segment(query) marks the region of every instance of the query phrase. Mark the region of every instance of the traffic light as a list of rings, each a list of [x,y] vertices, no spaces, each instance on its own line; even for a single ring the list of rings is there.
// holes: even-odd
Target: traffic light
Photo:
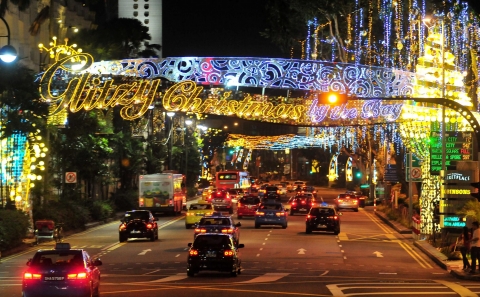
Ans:
[[[343,94],[334,92],[324,92],[318,94],[318,104],[321,105],[340,105],[348,102],[348,98],[347,94]]]
[[[479,200],[480,202],[480,182],[475,182],[477,183],[471,183],[471,186],[475,188],[476,188],[476,192],[471,192],[471,196],[476,198],[478,202]]]

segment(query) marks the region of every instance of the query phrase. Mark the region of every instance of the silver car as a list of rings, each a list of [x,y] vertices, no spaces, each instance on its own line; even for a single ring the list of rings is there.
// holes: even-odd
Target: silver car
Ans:
[[[340,194],[334,201],[335,207],[337,211],[341,209],[351,209],[355,211],[356,212],[358,212],[359,204],[358,200],[354,195],[346,194]]]

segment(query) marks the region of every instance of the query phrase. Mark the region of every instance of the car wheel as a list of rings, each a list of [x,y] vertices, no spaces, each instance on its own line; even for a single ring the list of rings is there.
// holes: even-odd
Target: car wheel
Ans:
[[[260,224],[255,223],[255,227],[256,229],[260,228]]]
[[[190,229],[191,227],[191,225],[189,224],[185,224],[185,228],[187,229]]]
[[[229,214],[233,214],[233,208],[229,208]]]
[[[238,269],[235,267],[233,271],[231,273],[232,278],[233,277],[237,277],[238,273]]]
[[[126,239],[125,236],[124,236],[120,234],[119,235],[119,242],[123,242],[127,240]]]
[[[294,215],[294,211],[292,209],[290,212],[291,217],[292,216]]]
[[[282,229],[286,229],[288,225],[287,224],[286,222],[283,226],[282,224]]]
[[[311,229],[307,227],[305,231],[306,234],[311,234],[312,233],[312,229]]]
[[[194,276],[194,272],[190,270],[187,271],[187,276],[192,277]]]
[[[237,219],[242,219],[242,216],[237,216]]]
[[[340,233],[340,229],[338,229],[334,231],[334,234],[337,235]]]
[[[152,233],[150,237],[150,241],[153,241],[151,242],[155,241],[155,235],[152,231]]]
[[[353,210],[356,212],[358,212],[360,210],[357,208]]]

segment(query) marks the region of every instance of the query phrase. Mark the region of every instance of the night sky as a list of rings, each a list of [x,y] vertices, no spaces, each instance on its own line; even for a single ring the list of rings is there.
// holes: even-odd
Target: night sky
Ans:
[[[195,56],[204,57],[256,57],[289,58],[290,53],[283,53],[267,39],[258,34],[266,28],[266,17],[265,8],[266,0],[216,0],[202,1],[180,0],[163,0],[163,16],[164,20],[163,29],[163,57]],[[479,14],[480,14],[480,0],[464,0]]]
[[[257,57],[288,58],[290,53],[284,54],[274,45],[258,33],[266,28],[265,19],[265,0],[217,0],[201,1],[181,0],[163,0],[163,57],[191,56],[208,57]]]

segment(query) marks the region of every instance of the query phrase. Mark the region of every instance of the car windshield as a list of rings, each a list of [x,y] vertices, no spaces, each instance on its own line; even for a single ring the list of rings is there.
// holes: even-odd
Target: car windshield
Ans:
[[[223,192],[213,192],[212,195],[212,197],[217,198],[225,198],[225,193]]]
[[[75,251],[61,252],[55,251],[44,253],[36,254],[33,259],[31,265],[43,267],[48,266],[70,266],[79,265],[83,264],[83,258],[81,252]]]
[[[207,235],[209,236],[197,236],[193,244],[194,249],[195,248],[226,248],[231,247],[231,242],[228,237],[229,236]]]
[[[260,199],[256,197],[249,197],[245,198],[242,198],[240,201],[240,203],[245,204],[249,204],[251,205],[260,203]]]
[[[267,210],[280,210],[282,209],[282,205],[280,204],[264,204],[260,206],[260,209]]]
[[[202,218],[199,223],[199,225],[231,225],[231,221],[227,218]]]
[[[137,219],[144,220],[149,220],[149,213],[144,211],[138,211],[134,212],[127,212],[125,215],[125,221],[129,221]]]
[[[313,215],[334,215],[335,213],[333,209],[329,208],[312,208],[310,214]]]
[[[191,210],[210,210],[212,209],[212,205],[210,204],[191,204],[189,208]]]

